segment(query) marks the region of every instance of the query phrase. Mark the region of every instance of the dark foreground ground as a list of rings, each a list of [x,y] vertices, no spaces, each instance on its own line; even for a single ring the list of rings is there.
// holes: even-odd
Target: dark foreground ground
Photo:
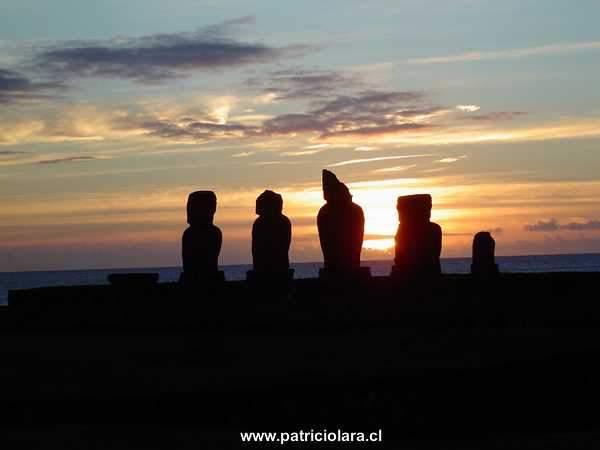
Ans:
[[[204,289],[187,289],[168,283],[132,289],[98,286],[32,289],[10,293],[10,306],[0,309],[0,437],[35,449],[39,443],[66,448],[256,448],[259,444],[242,444],[239,431],[345,430],[370,432],[383,429],[383,447],[403,449],[420,448],[528,448],[551,449],[597,448],[600,441],[600,305],[598,301],[599,273],[557,273],[553,274],[505,274],[494,280],[478,281],[466,275],[447,275],[437,282],[398,283],[385,276],[359,282],[325,283],[318,280],[296,280],[287,292],[284,286],[269,288],[235,281]],[[351,444],[328,444],[313,447],[346,448]],[[381,445],[364,443],[353,446],[367,448]]]

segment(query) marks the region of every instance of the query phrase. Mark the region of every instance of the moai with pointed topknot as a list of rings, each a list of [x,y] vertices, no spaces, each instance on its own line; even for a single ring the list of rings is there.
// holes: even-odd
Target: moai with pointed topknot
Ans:
[[[256,213],[259,217],[255,220],[252,230],[252,243],[253,271],[248,272],[248,277],[290,277],[288,253],[291,241],[291,221],[282,213],[283,203],[282,195],[266,189],[256,200]]]
[[[218,271],[218,258],[222,243],[222,234],[219,228],[213,224],[214,215],[216,211],[217,201],[216,195],[211,191],[197,191],[189,194],[187,205],[187,221],[189,226],[184,232],[182,238],[182,248],[183,270],[180,280],[186,282],[192,282],[218,280],[223,278],[223,272]]]
[[[420,194],[397,197],[397,207],[400,223],[395,238],[395,253],[394,264],[391,275],[410,278],[435,277],[441,275],[440,257],[442,241],[442,231],[439,225],[430,221],[432,204],[431,196],[427,194]]]
[[[324,198],[327,203],[319,211],[317,220],[320,243],[324,258],[324,269],[320,275],[344,272],[357,273],[361,271],[368,271],[368,268],[360,268],[360,257],[364,233],[364,213],[360,206],[352,202],[352,197],[346,185],[338,180],[334,174],[327,170],[323,170],[322,177]]]
[[[471,273],[474,275],[486,277],[495,275],[499,273],[498,265],[495,261],[495,241],[489,232],[482,231],[475,234],[473,241]]]

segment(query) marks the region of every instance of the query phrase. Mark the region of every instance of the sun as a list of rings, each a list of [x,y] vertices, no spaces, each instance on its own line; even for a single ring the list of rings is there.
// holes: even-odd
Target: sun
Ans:
[[[394,247],[394,238],[386,238],[384,239],[371,239],[363,241],[363,248],[371,250],[388,250]]]

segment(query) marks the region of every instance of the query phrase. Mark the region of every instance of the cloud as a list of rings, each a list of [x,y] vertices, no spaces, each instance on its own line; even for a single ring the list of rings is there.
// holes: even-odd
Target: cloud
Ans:
[[[561,229],[573,231],[600,230],[600,220],[590,220],[583,223],[574,223],[574,222],[561,226]]]
[[[526,115],[527,113],[519,111],[503,111],[499,112],[491,112],[485,114],[469,115],[462,118],[466,120],[483,121],[491,121],[489,122],[504,120],[509,120],[518,117]]]
[[[323,149],[314,149],[310,150],[290,151],[282,152],[281,155],[284,156],[304,156],[311,155],[319,153],[323,151]]]
[[[30,67],[38,73],[49,75],[57,79],[92,77],[127,79],[142,83],[151,83],[185,76],[193,72],[203,72],[226,69],[246,65],[270,63],[280,59],[300,56],[315,49],[304,45],[293,45],[282,47],[275,47],[260,43],[248,43],[242,42],[227,36],[234,26],[246,23],[253,19],[247,17],[199,29],[195,32],[147,35],[142,37],[120,38],[91,41],[69,41],[56,44],[48,48],[39,49],[30,62]]]
[[[411,165],[398,166],[388,167],[374,170],[373,172],[376,173],[384,173],[395,172],[404,171],[417,166],[417,164],[409,164]]]
[[[248,151],[246,152],[242,152],[234,154],[233,154],[229,157],[236,158],[242,158],[251,156],[255,154],[257,152],[252,151]]]
[[[331,106],[339,99],[317,101],[301,112],[276,116],[256,115],[251,119],[236,115],[236,108],[243,110],[246,106],[242,99],[228,100],[229,110],[222,108],[224,98],[191,100],[188,105],[156,102],[141,102],[125,105],[55,104],[31,109],[24,114],[15,108],[7,111],[0,126],[0,145],[21,144],[35,142],[95,141],[151,138],[156,137],[171,143],[188,143],[201,144],[219,140],[244,139],[257,141],[247,145],[270,146],[274,145],[270,138],[300,137],[314,145],[329,140],[331,145],[344,145],[362,152],[383,149],[382,145],[394,145],[400,148],[489,142],[532,141],[594,137],[600,135],[600,120],[595,118],[571,119],[532,125],[500,128],[493,122],[471,121],[458,127],[440,120],[440,111],[448,111],[440,107],[427,107],[415,102],[393,102],[399,97],[387,96],[388,103],[372,104],[378,97],[362,91],[344,103],[352,106],[345,109]],[[281,140],[276,141],[281,148],[288,150],[290,145]],[[434,111],[428,115],[414,115],[418,111]],[[379,114],[369,112],[376,109],[383,111]]]
[[[480,106],[476,105],[457,105],[456,108],[461,111],[464,112],[474,112],[479,110],[480,108]]]
[[[581,223],[573,222],[563,225],[562,226],[556,218],[551,218],[548,222],[540,221],[532,225],[525,225],[525,230],[530,231],[556,231],[560,230],[575,231],[583,231],[600,230],[600,220],[590,220]]]
[[[387,134],[412,133],[433,126],[426,123],[428,117],[444,109],[440,107],[423,107],[418,104],[424,97],[422,93],[410,91],[364,91],[354,95],[339,96],[334,99],[316,102],[313,109],[303,113],[285,114],[277,116],[264,122],[262,129],[262,134],[275,135],[294,135],[300,133],[317,133],[321,139],[344,137],[367,137]]]
[[[95,157],[82,155],[82,156],[65,157],[61,158],[48,159],[36,161],[37,164],[59,164],[66,163],[79,162],[90,161],[100,159]]]
[[[392,234],[373,234],[365,233],[364,235],[364,239],[367,240],[374,240],[385,239],[394,238],[394,235]]]
[[[315,101],[310,109],[304,112],[283,114],[263,120],[261,123],[247,124],[229,120],[229,114],[216,117],[212,111],[197,112],[182,112],[176,116],[171,112],[162,114],[145,111],[118,118],[121,128],[135,130],[150,136],[156,136],[182,142],[202,143],[220,139],[243,138],[263,138],[281,136],[294,136],[300,134],[315,134],[322,139],[351,136],[366,137],[388,134],[406,133],[411,134],[434,126],[428,123],[428,119],[442,109],[441,107],[423,107],[415,103],[423,97],[421,93],[411,92],[389,92],[365,91],[352,96],[339,96],[333,99]],[[325,148],[328,144],[314,144],[306,148],[312,150]]]
[[[261,87],[270,100],[277,99],[297,99],[330,97],[335,93],[351,88],[363,86],[363,83],[356,76],[343,74],[333,71],[282,70],[271,72],[268,79],[263,79],[251,78],[246,81],[246,85],[253,87]]]
[[[24,108],[8,108],[0,123],[0,145],[22,144],[35,142],[98,141],[113,139],[120,139],[143,134],[146,131],[135,128],[132,117],[141,116],[140,109],[133,105],[129,107],[122,107],[118,105],[101,105],[52,102],[54,103]]]
[[[3,150],[5,151],[0,150],[0,156],[11,156],[16,155],[25,154],[28,152],[20,151],[15,151]]]
[[[443,56],[431,57],[409,59],[402,61],[406,64],[438,64],[487,60],[508,59],[539,56],[553,54],[558,54],[588,51],[600,50],[600,41],[590,41],[586,42],[561,44],[555,44],[516,49],[511,49],[491,51],[475,51]]]
[[[264,161],[260,162],[256,162],[252,164],[255,165],[260,166],[267,165],[290,165],[299,164],[299,162],[297,161]]]
[[[420,130],[433,128],[429,125],[416,123],[401,123],[399,124],[375,125],[369,124],[368,126],[324,133],[320,137],[326,139],[330,138],[349,137],[357,137],[380,136],[388,134],[398,134],[406,132],[412,132]]]
[[[415,102],[423,99],[424,94],[417,91],[374,91],[366,91],[354,96],[339,96],[334,100],[324,102],[321,107],[313,111],[315,114],[326,115],[333,115],[342,113],[351,114],[355,114],[359,112],[372,114],[373,113],[385,113],[394,112],[401,105],[407,102]],[[411,111],[416,111],[407,109],[403,115],[411,115]]]
[[[65,88],[63,84],[59,82],[35,82],[18,72],[12,70],[0,68],[0,104],[5,104],[45,99],[55,98],[55,96],[48,93],[52,91]]]
[[[534,224],[528,224],[523,227],[527,231],[535,231],[533,232],[542,231],[556,231],[560,229],[560,226],[556,218],[552,218],[546,222],[539,220]]]
[[[256,129],[252,126],[247,126],[236,122],[222,123],[211,122],[208,117],[196,118],[187,117],[180,119],[168,119],[148,118],[132,126],[146,130],[146,133],[151,136],[156,136],[164,138],[170,138],[176,141],[208,142],[216,139],[233,138],[239,138],[256,134]]]
[[[264,122],[263,126],[266,131],[266,134],[275,135],[293,135],[299,133],[313,132],[324,133],[328,130],[328,123],[321,119],[310,114],[302,113],[291,113],[277,116]]]
[[[396,144],[403,147],[464,144],[471,143],[476,144],[490,142],[509,142],[544,141],[560,139],[576,139],[600,136],[600,121],[596,119],[576,119],[562,120],[558,122],[541,123],[525,127],[503,128],[453,128],[449,126],[436,128],[441,132],[433,133],[424,133],[417,136],[393,136],[384,140],[386,144]],[[480,123],[493,123],[484,121]]]
[[[474,234],[467,232],[447,232],[443,231],[443,236],[446,237],[462,237],[471,236]]]
[[[340,162],[333,164],[327,166],[329,167],[336,167],[354,164],[382,161],[385,160],[390,160],[412,158],[431,156],[427,154],[416,154],[414,155],[404,155],[392,156],[380,157],[368,158],[354,159]],[[402,167],[408,167],[407,165]]]

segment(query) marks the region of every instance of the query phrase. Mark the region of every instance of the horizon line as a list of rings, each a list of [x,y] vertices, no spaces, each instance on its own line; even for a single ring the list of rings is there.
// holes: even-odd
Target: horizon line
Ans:
[[[69,269],[47,269],[29,270],[7,271],[0,271],[0,274],[28,273],[49,272],[66,272],[89,271],[131,270],[163,269],[182,269],[182,266],[147,266],[143,267],[140,266],[136,267],[89,268]],[[499,255],[495,255],[496,259],[501,258],[536,257],[578,256],[593,255],[600,255],[600,252],[574,252],[572,253],[540,254]],[[227,267],[252,266],[251,262],[247,263],[227,264],[219,264],[218,267],[221,268]],[[323,261],[299,261],[295,262],[290,262],[290,266],[302,264],[323,264]],[[454,256],[450,257],[441,257],[440,261],[463,259],[471,259],[471,256]],[[390,259],[373,259],[361,260],[361,262],[388,262],[393,263],[393,257]]]

